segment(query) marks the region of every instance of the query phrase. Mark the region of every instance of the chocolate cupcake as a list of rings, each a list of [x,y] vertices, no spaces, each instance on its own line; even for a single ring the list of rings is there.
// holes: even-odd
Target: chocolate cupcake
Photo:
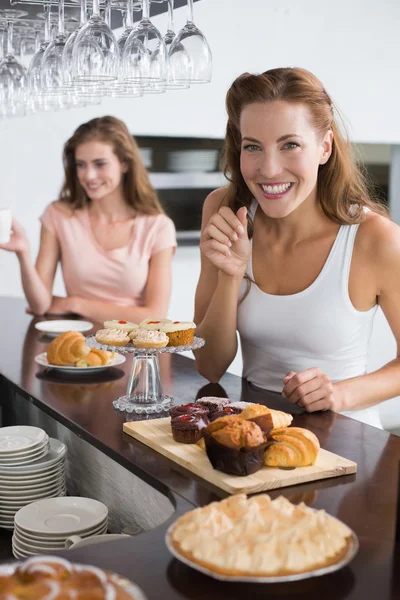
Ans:
[[[197,443],[201,439],[203,431],[207,424],[203,418],[197,414],[184,414],[171,419],[172,434],[175,441],[180,443],[193,444]]]
[[[228,416],[237,415],[237,414],[234,409],[233,409],[228,406],[227,406],[222,409],[223,410],[217,411],[211,414],[210,417],[210,421],[214,421],[218,418]]]
[[[208,409],[210,416],[214,413],[221,410],[230,403],[230,400],[226,398],[214,397],[208,397],[206,396],[196,400],[196,404],[200,405]]]
[[[263,465],[264,451],[267,444],[265,437],[258,425],[235,416],[227,416],[214,421],[203,430],[206,452],[213,468],[229,474],[243,476],[249,475],[259,470]]]
[[[172,418],[183,415],[191,414],[195,414],[201,417],[208,423],[209,412],[207,408],[199,405],[196,403],[190,403],[176,406],[170,408],[169,413]]]

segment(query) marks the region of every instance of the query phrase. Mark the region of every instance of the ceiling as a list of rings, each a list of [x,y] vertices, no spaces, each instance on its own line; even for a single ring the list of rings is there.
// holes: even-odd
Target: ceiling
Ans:
[[[28,16],[23,18],[26,19],[36,18],[37,13],[43,12],[42,4],[41,2],[33,5],[27,3],[30,1],[34,2],[36,0],[19,0],[21,1],[13,0],[12,7],[9,0],[0,0],[0,9],[11,8],[28,12]],[[167,4],[166,0],[162,1],[156,0],[151,2],[150,14],[153,16],[167,11]],[[66,5],[65,14],[75,16],[79,19],[79,0],[72,0],[76,5],[76,9],[67,5],[72,3],[71,0],[65,0]],[[112,10],[112,29],[117,28],[122,26],[122,19],[119,10]],[[175,8],[179,8],[186,5],[187,0],[175,0]],[[54,12],[56,12],[57,0],[51,0],[54,7]],[[136,21],[139,17],[135,17]],[[102,0],[99,1],[102,5]],[[200,0],[194,0],[195,2]]]

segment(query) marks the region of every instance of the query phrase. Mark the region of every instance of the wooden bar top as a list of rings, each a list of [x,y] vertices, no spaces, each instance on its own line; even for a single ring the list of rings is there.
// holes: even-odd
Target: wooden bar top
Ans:
[[[323,448],[357,462],[357,474],[307,483],[270,492],[272,497],[282,494],[295,503],[302,501],[316,508],[322,508],[345,522],[360,538],[360,552],[349,566],[334,574],[290,584],[230,584],[216,581],[192,570],[171,557],[163,541],[167,527],[182,512],[224,497],[225,493],[123,433],[122,423],[134,417],[116,411],[111,404],[114,398],[124,393],[132,357],[128,354],[126,363],[95,375],[67,376],[55,371],[45,371],[34,362],[35,356],[45,350],[49,339],[33,327],[38,320],[25,313],[26,302],[20,299],[2,297],[0,301],[0,402],[4,425],[13,411],[12,394],[16,392],[155,488],[171,498],[177,510],[170,521],[155,529],[131,538],[107,544],[66,551],[63,555],[73,560],[108,568],[128,577],[142,587],[149,600],[201,599],[206,597],[214,600],[241,599],[250,594],[253,598],[303,598],[309,600],[378,598],[382,600],[400,598],[400,548],[395,543],[395,534],[400,453],[400,438],[346,417],[329,412],[306,414],[297,409],[293,424],[310,429],[317,435]],[[293,412],[293,408],[280,395],[253,388],[238,377],[226,374],[219,385],[208,384],[196,371],[194,361],[179,355],[164,355],[160,360],[164,392],[174,397],[177,403],[185,403],[204,395],[216,395],[266,404],[271,407]]]

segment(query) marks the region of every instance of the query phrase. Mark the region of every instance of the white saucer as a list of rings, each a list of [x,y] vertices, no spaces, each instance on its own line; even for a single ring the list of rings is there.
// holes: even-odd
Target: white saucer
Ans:
[[[0,465],[0,476],[7,477],[12,475],[18,477],[22,475],[26,477],[36,477],[36,473],[48,474],[48,472],[58,470],[49,467],[53,467],[62,460],[66,453],[66,445],[54,438],[49,438],[49,450],[46,455],[36,462],[24,465],[4,466]]]
[[[43,352],[35,357],[35,361],[40,365],[48,368],[82,374],[96,372],[104,370],[114,366],[121,365],[126,361],[126,357],[121,354],[116,354],[108,365],[103,365],[91,367],[60,366],[48,363],[47,358],[47,353]]]
[[[93,324],[92,322],[76,320],[50,320],[48,321],[41,321],[35,324],[35,328],[40,331],[44,332],[50,335],[57,335],[63,333],[67,331],[86,332],[93,328]]]
[[[36,449],[37,446],[40,450],[40,445],[46,443],[48,437],[44,430],[36,427],[28,426],[11,426],[0,428],[0,453],[5,459],[9,453],[14,459],[20,450],[24,452],[30,449]]]
[[[80,497],[64,497],[37,501],[28,505],[21,509],[15,516],[15,522],[18,527],[34,533],[40,533],[60,535],[63,534],[74,534],[78,531],[101,524],[107,518],[108,510],[104,504],[98,501],[92,499]]]

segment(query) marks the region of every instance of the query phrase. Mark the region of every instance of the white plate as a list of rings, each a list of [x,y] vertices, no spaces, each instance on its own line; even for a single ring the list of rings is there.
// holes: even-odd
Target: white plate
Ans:
[[[0,455],[5,458],[9,452],[13,455],[19,450],[26,450],[31,449],[45,441],[48,436],[44,430],[37,427],[27,426],[10,426],[0,428]]]
[[[48,546],[49,548],[54,547],[61,547],[65,550],[65,543],[69,536],[55,537],[54,536],[50,537],[49,536],[41,537],[39,535],[35,536],[34,534],[30,535],[24,531],[17,527],[16,526],[14,532],[19,539],[24,543],[40,547]],[[79,538],[86,539],[94,536],[106,534],[107,532],[108,523],[104,523],[98,528],[91,530],[87,533],[79,533]]]
[[[229,576],[216,573],[196,563],[181,555],[173,545],[170,539],[170,532],[174,524],[167,529],[165,540],[168,549],[174,557],[191,568],[220,581],[256,583],[281,583],[301,580],[323,575],[337,571],[344,567],[354,558],[358,551],[359,547],[358,539],[355,533],[351,531],[351,541],[346,555],[339,561],[332,565],[306,572],[291,575],[264,577],[236,576]]]
[[[26,449],[24,448],[20,450],[4,453],[4,452],[0,454],[0,460],[12,460],[31,456],[30,455],[46,448],[48,449],[49,442],[49,438],[47,433],[45,439],[41,442],[30,448]]]
[[[88,331],[94,327],[92,322],[76,320],[50,320],[48,321],[42,321],[35,324],[35,328],[40,331],[44,332],[51,335],[57,335],[63,333],[67,331],[84,332]]]
[[[35,462],[47,455],[48,451],[48,447],[46,446],[35,452],[32,452],[32,454],[21,458],[9,460],[4,460],[0,457],[0,466],[20,466],[30,464]]]
[[[3,508],[7,509],[11,506],[19,506],[19,508],[29,503],[41,499],[64,495],[62,493],[65,489],[65,483],[55,484],[51,488],[41,491],[33,492],[26,495],[20,494],[17,496],[12,497],[8,496],[6,497],[4,496],[0,497],[0,506],[1,504],[0,512]]]
[[[56,484],[60,485],[65,483],[65,477],[63,473],[54,477],[49,480],[50,481],[43,482],[39,479],[34,483],[30,485],[24,485],[18,484],[17,486],[6,483],[0,482],[0,498],[3,498],[7,496],[15,496],[21,494],[28,494],[46,490],[50,488],[55,486]]]
[[[114,366],[121,365],[126,361],[126,357],[121,354],[116,354],[108,365],[104,365],[89,367],[63,366],[53,365],[47,362],[47,353],[43,352],[35,357],[35,361],[40,365],[48,368],[77,373],[82,374],[96,372],[104,370]]]
[[[85,529],[99,525],[105,520],[108,515],[108,509],[103,503],[89,498],[75,497],[64,497],[37,501],[22,508],[15,516],[15,522],[22,528],[35,533],[53,533],[58,535],[75,533],[79,530]]]
[[[4,466],[0,466],[0,476],[8,477],[10,475],[20,476],[23,475],[28,476],[28,472],[31,477],[37,474],[42,473],[48,470],[52,470],[51,467],[63,459],[66,453],[66,445],[54,438],[49,438],[49,452],[42,458],[38,461],[34,463],[26,465]]]
[[[34,487],[38,485],[45,485],[50,483],[55,480],[60,479],[65,476],[64,469],[64,465],[55,465],[50,472],[49,470],[42,475],[42,473],[34,477],[29,473],[25,478],[24,476],[10,477],[0,475],[0,489],[5,488],[11,490],[16,487],[19,489],[26,489]]]

